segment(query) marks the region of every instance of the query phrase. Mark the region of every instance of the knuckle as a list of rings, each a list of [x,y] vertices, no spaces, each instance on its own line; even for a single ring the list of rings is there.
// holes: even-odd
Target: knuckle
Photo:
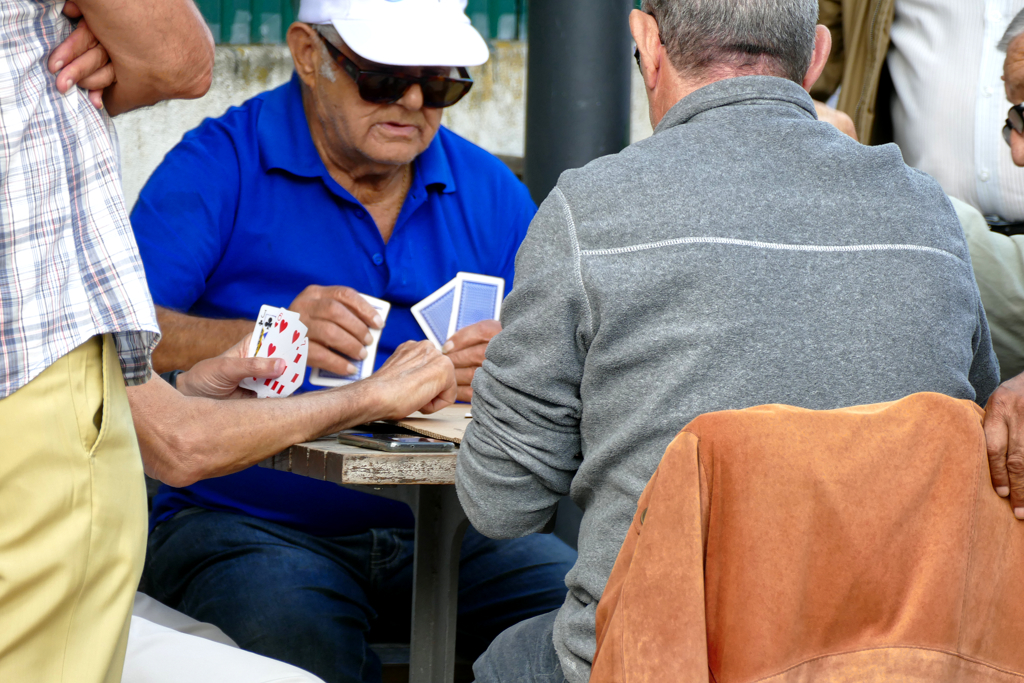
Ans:
[[[1006,443],[1000,431],[997,427],[986,425],[985,431],[986,446],[986,450],[990,459],[1002,456],[1006,451]]]
[[[1019,477],[1024,476],[1024,454],[1014,453],[1006,457],[1006,469],[1012,476]]]
[[[990,409],[1000,410],[1004,407],[1007,400],[1007,395],[1009,392],[1004,386],[1000,386],[991,394],[989,401]]]

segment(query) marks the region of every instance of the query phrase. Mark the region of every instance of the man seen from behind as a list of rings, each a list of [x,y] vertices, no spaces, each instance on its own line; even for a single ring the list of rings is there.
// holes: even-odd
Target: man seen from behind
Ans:
[[[948,200],[934,179],[905,165],[896,146],[865,147],[817,118],[808,90],[820,74],[830,51],[830,33],[817,24],[817,0],[648,0],[629,16],[656,133],[618,153],[565,173],[540,208],[517,257],[515,286],[502,313],[503,330],[491,343],[474,381],[473,420],[459,453],[457,486],[471,523],[488,536],[511,539],[547,525],[561,496],[570,494],[583,510],[578,561],[566,579],[570,590],[560,610],[521,623],[500,635],[475,665],[476,681],[587,681],[595,647],[595,610],[643,489],[671,439],[700,413],[776,402],[820,410],[880,402],[927,390],[984,403],[998,385],[998,371],[963,232]]]

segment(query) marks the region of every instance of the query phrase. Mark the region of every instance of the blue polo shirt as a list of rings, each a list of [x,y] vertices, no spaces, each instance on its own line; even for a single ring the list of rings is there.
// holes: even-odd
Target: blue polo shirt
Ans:
[[[286,308],[307,285],[345,285],[393,304],[378,347],[378,368],[402,342],[425,339],[409,308],[463,271],[503,277],[511,288],[515,255],[536,209],[525,187],[496,157],[443,128],[415,162],[411,187],[387,245],[366,209],[330,176],[312,142],[302,104],[299,80],[295,77],[287,84],[262,94],[187,133],[151,176],[132,211],[131,219],[155,304],[206,318],[255,319],[263,303]],[[257,467],[181,489],[162,487],[154,500],[153,525],[188,507],[241,512],[321,536],[353,535],[372,527],[410,527],[414,521],[406,505],[297,476]]]

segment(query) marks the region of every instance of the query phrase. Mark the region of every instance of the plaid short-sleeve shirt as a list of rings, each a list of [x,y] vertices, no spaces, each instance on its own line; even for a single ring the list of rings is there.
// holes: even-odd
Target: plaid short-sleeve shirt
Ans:
[[[116,132],[108,114],[95,110],[79,87],[62,96],[46,66],[49,54],[71,33],[71,23],[59,13],[64,3],[57,0],[1,0],[0,5],[0,399],[28,383],[53,362],[97,334],[113,333],[127,385],[147,382],[151,372],[151,352],[160,338],[155,313],[123,200]]]

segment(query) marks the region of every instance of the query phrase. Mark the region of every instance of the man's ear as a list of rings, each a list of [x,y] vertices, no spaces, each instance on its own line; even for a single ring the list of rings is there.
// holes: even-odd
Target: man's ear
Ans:
[[[307,24],[300,22],[295,22],[290,26],[286,35],[286,39],[292,55],[295,69],[299,77],[307,87],[313,88],[321,65],[322,53],[319,43],[319,39],[314,28]]]
[[[809,92],[822,73],[827,63],[830,54],[832,43],[831,33],[824,25],[817,25],[816,32],[814,50],[811,63],[804,77],[802,84],[803,88]]]
[[[661,70],[661,42],[658,24],[652,15],[639,10],[632,10],[629,17],[630,30],[634,40],[640,52],[641,62],[641,72],[647,89],[652,90],[657,86]]]

